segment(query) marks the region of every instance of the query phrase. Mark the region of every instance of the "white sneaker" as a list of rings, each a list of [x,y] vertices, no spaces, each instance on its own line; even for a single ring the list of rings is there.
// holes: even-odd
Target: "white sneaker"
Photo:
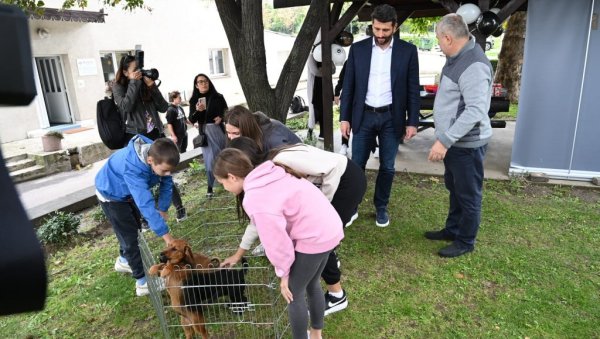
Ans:
[[[149,293],[149,291],[147,281],[144,284],[140,285],[136,282],[135,288],[136,290],[136,294],[138,297],[148,295]]]
[[[265,252],[264,247],[262,244],[260,244],[254,248],[251,253],[254,256],[265,256]]]
[[[350,220],[346,223],[345,228],[350,226],[358,217],[359,215],[358,216],[358,211],[356,211],[352,216]]]
[[[156,286],[156,287],[159,292],[165,290],[166,288],[166,282],[165,278],[161,277],[156,277],[158,278],[154,278]],[[152,277],[151,279],[153,279]]]
[[[116,272],[125,273],[132,273],[132,269],[131,268],[127,262],[122,262],[120,259],[120,257],[117,257],[114,267],[114,268]]]
[[[341,147],[340,151],[338,153],[343,155],[346,156],[347,156],[348,148],[348,146],[344,144]]]

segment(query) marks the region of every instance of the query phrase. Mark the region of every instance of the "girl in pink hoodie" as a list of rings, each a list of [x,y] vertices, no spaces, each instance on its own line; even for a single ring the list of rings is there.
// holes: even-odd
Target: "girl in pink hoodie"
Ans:
[[[289,304],[288,311],[293,338],[305,338],[308,321],[306,295],[310,301],[309,307],[311,318],[310,338],[320,338],[323,325],[325,302],[319,281],[330,252],[337,246],[343,237],[343,227],[339,216],[328,200],[317,187],[290,169],[279,166],[269,160],[254,168],[249,158],[240,150],[228,148],[220,153],[216,160],[213,170],[216,179],[229,191],[238,196],[238,216],[243,217],[240,204],[247,216],[256,227],[267,257],[275,268],[276,275],[281,278],[280,286],[282,295]]]

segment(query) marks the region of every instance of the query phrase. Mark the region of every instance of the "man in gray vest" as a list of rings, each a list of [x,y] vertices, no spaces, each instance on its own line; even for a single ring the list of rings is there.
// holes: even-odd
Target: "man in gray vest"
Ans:
[[[444,178],[446,187],[449,191],[450,206],[444,230],[425,232],[426,239],[453,241],[450,245],[443,248],[438,252],[441,257],[456,257],[474,250],[475,240],[480,225],[482,196],[482,187],[484,175],[483,162],[488,142],[493,134],[488,113],[490,106],[493,78],[493,69],[483,51],[469,31],[461,16],[453,13],[443,17],[436,27],[436,35],[441,49],[447,59],[440,78],[440,85],[434,102],[435,140],[428,157],[430,161],[443,161],[445,166]]]

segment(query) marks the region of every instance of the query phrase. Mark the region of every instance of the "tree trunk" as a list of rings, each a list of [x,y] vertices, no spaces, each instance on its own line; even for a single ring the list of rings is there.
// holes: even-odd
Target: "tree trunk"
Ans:
[[[503,87],[507,89],[508,93],[508,98],[512,103],[517,103],[519,98],[524,45],[526,25],[526,12],[514,12],[508,21],[502,44],[501,50],[498,59],[498,63],[495,78],[495,83],[501,83]]]
[[[266,57],[264,39],[264,28],[262,18],[262,0],[220,0],[215,2],[231,48],[237,74],[250,110],[255,111],[262,111],[270,117],[285,122],[290,104],[306,62],[319,27],[319,20],[316,3],[327,0],[313,0],[287,60],[283,68],[275,88],[271,88],[268,80],[266,68]]]

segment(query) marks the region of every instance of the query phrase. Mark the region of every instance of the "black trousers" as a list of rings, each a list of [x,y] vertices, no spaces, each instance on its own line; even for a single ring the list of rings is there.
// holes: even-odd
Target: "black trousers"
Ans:
[[[340,180],[340,182],[331,202],[332,205],[342,220],[342,225],[345,225],[351,218],[364,196],[367,186],[366,177],[364,171],[352,161],[348,159],[347,167]],[[338,266],[338,258],[335,250],[330,252],[326,265],[321,275],[327,285],[332,285],[338,283],[341,277],[341,272]]]
[[[145,276],[140,252],[138,244],[138,231],[141,227],[139,210],[133,202],[100,202],[101,207],[111,224],[119,243],[119,254],[127,260],[132,270],[132,274],[133,278],[138,279]]]

